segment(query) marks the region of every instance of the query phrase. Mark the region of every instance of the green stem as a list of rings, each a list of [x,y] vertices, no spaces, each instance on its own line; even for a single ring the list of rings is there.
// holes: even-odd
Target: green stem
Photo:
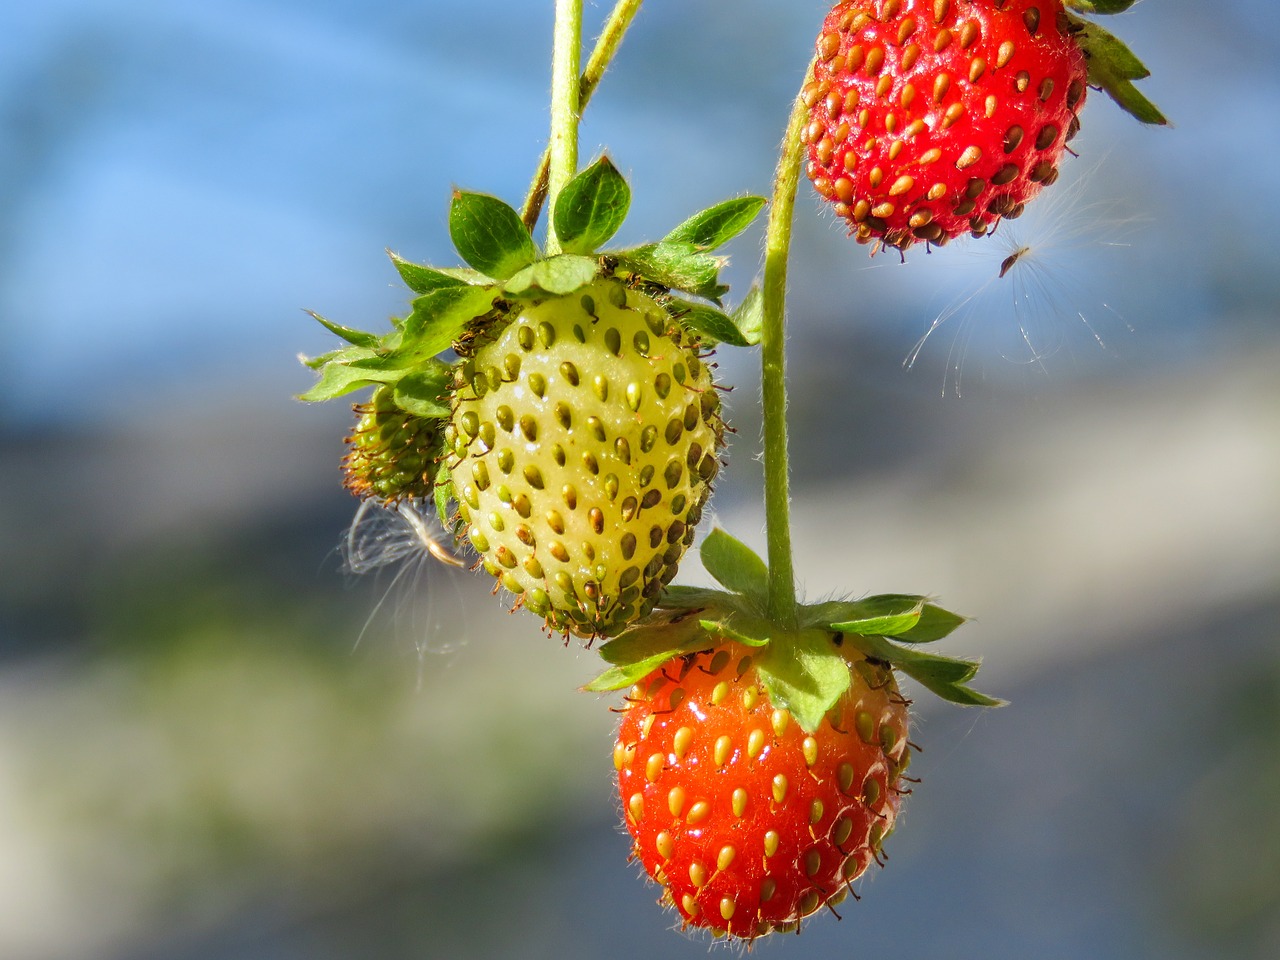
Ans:
[[[579,86],[582,30],[582,0],[556,0],[552,76],[550,158],[548,184],[548,200],[553,210],[556,197],[577,171],[579,114],[580,110]],[[548,228],[547,253],[553,255],[560,252],[560,245],[552,222]]]
[[[643,0],[619,0],[608,18],[579,79],[579,116],[584,111],[604,74],[614,58],[624,36],[638,12]],[[550,146],[543,154],[523,205],[521,215],[526,227],[532,231],[538,220],[547,195],[550,164]]]
[[[795,624],[797,608],[790,525],[789,467],[787,445],[785,357],[785,317],[788,261],[796,196],[805,151],[801,136],[808,111],[798,95],[789,119],[776,172],[765,242],[765,257],[762,290],[763,321],[761,347],[762,367],[763,453],[769,580],[768,588],[769,614],[777,623]],[[806,74],[806,84],[812,71],[812,63]]]

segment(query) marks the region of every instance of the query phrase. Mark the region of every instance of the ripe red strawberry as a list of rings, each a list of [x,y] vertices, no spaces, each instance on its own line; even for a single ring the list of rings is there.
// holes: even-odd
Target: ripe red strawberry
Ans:
[[[808,146],[808,174],[818,192],[834,203],[837,214],[848,221],[859,243],[875,240],[904,249],[919,240],[941,244],[966,232],[983,236],[1003,217],[1015,218],[1043,186],[1055,181],[1062,152],[1079,127],[1077,116],[1086,96],[1087,60],[1060,0],[842,0],[829,13],[818,41],[814,78],[802,93],[810,115],[803,137]]]
[[[892,831],[901,798],[899,782],[909,760],[907,708],[890,670],[851,649],[846,655],[852,683],[811,735],[786,710],[775,708],[752,662],[757,650],[721,639],[715,648],[675,658],[640,681],[631,691],[613,752],[625,822],[634,839],[634,854],[664,889],[663,900],[677,910],[683,923],[750,940],[776,930],[794,930],[804,917],[843,900],[849,885],[879,854],[881,842]]]

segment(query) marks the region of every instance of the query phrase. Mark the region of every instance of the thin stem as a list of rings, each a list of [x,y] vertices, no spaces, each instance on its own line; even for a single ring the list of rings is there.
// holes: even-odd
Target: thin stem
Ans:
[[[553,208],[556,197],[577,171],[580,106],[579,90],[582,29],[582,0],[556,0],[552,74],[550,158],[548,185],[548,198]],[[560,253],[560,245],[552,222],[548,229],[547,254]]]
[[[638,12],[643,0],[618,0],[605,25],[579,78],[579,116],[584,111],[604,74],[611,63],[632,21]],[[538,221],[547,193],[551,159],[549,145],[543,154],[523,205],[521,215],[526,227],[532,231]]]
[[[798,95],[788,121],[776,173],[765,242],[765,256],[762,295],[763,321],[761,347],[762,365],[763,455],[769,579],[769,614],[777,623],[795,624],[797,609],[790,525],[789,467],[787,445],[785,357],[785,316],[788,262],[796,194],[805,152],[801,136],[808,110]],[[812,63],[806,74],[806,84],[812,71]]]

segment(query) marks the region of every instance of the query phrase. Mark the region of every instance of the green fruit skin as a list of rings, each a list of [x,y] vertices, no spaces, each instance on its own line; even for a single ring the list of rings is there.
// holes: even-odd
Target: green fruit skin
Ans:
[[[724,429],[710,370],[657,302],[616,280],[606,278],[568,295],[529,306],[464,364],[445,437],[459,517],[486,570],[552,629],[588,638],[615,633],[650,610],[690,544],[719,466],[717,456]]]
[[[384,386],[376,390],[368,403],[356,405],[357,421],[352,433],[347,439],[349,450],[343,461],[344,485],[357,496],[389,503],[405,498],[430,498],[433,492],[432,474],[439,441],[438,421],[413,416],[395,405],[391,388]]]

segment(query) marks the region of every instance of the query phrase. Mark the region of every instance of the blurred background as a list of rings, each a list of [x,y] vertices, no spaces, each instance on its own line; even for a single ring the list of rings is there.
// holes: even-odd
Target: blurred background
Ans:
[[[575,692],[595,664],[488,598],[489,582],[421,561],[351,576],[342,549],[356,506],[338,483],[349,406],[295,402],[312,377],[295,359],[331,346],[302,308],[376,330],[408,300],[383,252],[449,265],[446,210],[453,184],[520,201],[546,136],[551,2],[46,0],[0,8],[0,834],[0,955],[9,960],[162,960],[703,956],[706,941],[681,937],[628,860],[611,787],[612,700]],[[888,591],[930,593],[977,620],[944,643],[948,653],[985,656],[981,687],[1013,703],[982,715],[918,698],[919,785],[881,871],[861,882],[862,901],[755,949],[767,957],[1272,958],[1280,953],[1280,276],[1265,225],[1280,220],[1280,195],[1253,181],[1280,151],[1280,20],[1267,0],[1153,0],[1110,22],[1154,72],[1142,86],[1176,125],[1146,130],[1094,94],[1061,182],[992,240],[871,258],[805,190],[794,251],[790,369],[798,571],[809,599]],[[609,149],[638,197],[620,241],[653,240],[694,210],[737,193],[768,193],[777,140],[826,6],[821,0],[651,0],[586,115],[583,154]],[[713,506],[717,522],[762,548],[755,353],[720,352],[736,432]],[[729,277],[740,297],[759,269],[760,231],[738,240]],[[402,546],[405,532],[361,525],[353,546]],[[1026,247],[1008,277],[1000,262]],[[692,559],[684,582],[706,582]]]

